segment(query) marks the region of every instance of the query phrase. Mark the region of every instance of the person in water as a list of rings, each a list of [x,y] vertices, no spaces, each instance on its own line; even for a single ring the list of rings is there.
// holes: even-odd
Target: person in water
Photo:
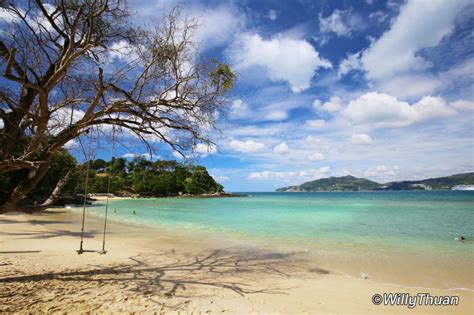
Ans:
[[[134,209],[133,211],[133,215],[136,215],[136,211]]]
[[[461,236],[455,238],[456,241],[461,241],[462,242],[466,241],[466,239],[463,235],[459,235]]]

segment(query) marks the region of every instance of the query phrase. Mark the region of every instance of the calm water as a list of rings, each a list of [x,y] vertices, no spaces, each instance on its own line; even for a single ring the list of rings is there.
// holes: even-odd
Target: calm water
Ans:
[[[197,230],[222,233],[231,236],[292,243],[304,246],[335,247],[354,250],[376,249],[382,251],[422,252],[464,257],[474,257],[474,242],[463,243],[454,241],[455,236],[463,235],[468,239],[474,240],[474,192],[460,191],[405,191],[400,192],[338,192],[316,193],[249,193],[251,197],[225,198],[180,198],[115,200],[110,203],[111,218],[145,224],[156,224],[174,229]],[[88,209],[100,216],[104,210],[103,205],[97,205]],[[132,210],[136,211],[137,215],[132,215]]]

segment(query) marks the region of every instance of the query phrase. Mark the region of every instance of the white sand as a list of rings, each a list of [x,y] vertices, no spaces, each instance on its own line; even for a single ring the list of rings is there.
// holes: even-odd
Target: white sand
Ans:
[[[53,209],[44,214],[30,215],[15,213],[0,215],[1,232],[0,255],[0,312],[74,312],[155,312],[176,313],[180,311],[210,313],[387,313],[441,313],[473,314],[474,295],[472,291],[455,291],[425,290],[380,284],[367,280],[349,279],[298,255],[287,251],[276,252],[267,249],[237,246],[215,237],[211,239],[187,233],[171,232],[110,222],[107,243],[108,254],[104,255],[93,253],[79,255],[74,251],[79,247],[81,217],[78,212],[62,209]],[[427,291],[433,295],[456,295],[460,297],[460,306],[419,306],[411,310],[404,306],[374,306],[371,302],[372,294],[386,292],[405,292],[414,294]],[[103,222],[98,219],[87,217],[85,248],[101,249],[101,231]]]

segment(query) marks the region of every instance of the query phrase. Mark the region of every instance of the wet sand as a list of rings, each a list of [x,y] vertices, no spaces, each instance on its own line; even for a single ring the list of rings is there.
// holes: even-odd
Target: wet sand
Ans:
[[[423,289],[378,283],[370,279],[352,279],[342,275],[337,267],[319,263],[317,258],[288,247],[275,248],[243,241],[230,241],[223,237],[179,231],[162,230],[109,221],[106,245],[108,253],[104,255],[93,253],[76,254],[80,239],[80,212],[67,209],[51,209],[44,213],[33,215],[10,213],[0,216],[1,231],[0,250],[0,312],[157,312],[172,313],[180,311],[210,313],[392,313],[448,313],[473,314],[474,292],[466,290],[448,290]],[[418,306],[410,310],[405,306],[390,306],[374,305],[371,301],[373,294],[402,293],[415,294],[428,292],[434,296],[460,296],[459,306]],[[103,221],[99,218],[87,216],[84,243],[85,249],[101,249]]]

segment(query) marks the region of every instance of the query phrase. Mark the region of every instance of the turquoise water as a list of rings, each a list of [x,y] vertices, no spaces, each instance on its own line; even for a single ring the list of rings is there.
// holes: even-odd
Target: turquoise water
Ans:
[[[474,249],[474,242],[457,242],[453,239],[462,234],[468,239],[474,240],[474,192],[462,191],[395,191],[391,192],[336,192],[314,193],[249,193],[250,197],[224,198],[160,198],[120,200],[111,200],[110,205],[110,216],[114,219],[144,224],[154,224],[180,230],[197,230],[224,234],[229,236],[281,241],[306,246],[334,247],[355,250],[377,249],[383,251],[399,250],[408,253],[421,251],[436,254],[473,257]],[[104,209],[103,204],[88,209],[101,216]],[[133,209],[138,214],[132,215]]]

